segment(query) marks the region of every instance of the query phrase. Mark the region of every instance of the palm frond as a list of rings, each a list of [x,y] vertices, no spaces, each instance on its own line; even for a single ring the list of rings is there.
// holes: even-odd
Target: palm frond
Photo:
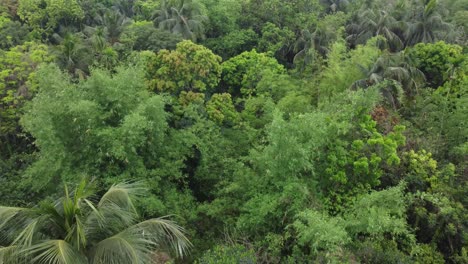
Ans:
[[[18,216],[20,212],[25,210],[27,209],[16,207],[10,207],[0,206],[0,229],[1,231],[4,227],[6,225],[13,219]]]
[[[116,205],[124,209],[135,211],[135,208],[132,199],[142,195],[146,192],[146,189],[141,182],[130,183],[126,182],[128,183],[123,183],[115,184],[103,195],[98,204],[99,209],[100,208],[107,205],[112,204]]]
[[[85,257],[80,254],[80,253],[64,240],[49,240],[35,244],[20,251],[20,255],[30,256],[32,259],[31,263],[61,264],[68,264],[72,263],[76,264],[87,263]]]
[[[26,226],[19,234],[12,243],[12,245],[18,245],[22,247],[28,246],[32,245],[37,229],[39,221],[39,219],[34,219],[26,225]]]
[[[125,264],[129,263],[140,264],[149,263],[150,259],[151,249],[154,248],[154,243],[144,238],[140,233],[129,231],[125,231],[103,240],[97,244],[94,248],[91,260],[91,263]]]
[[[18,246],[10,246],[6,247],[0,247],[0,264],[14,264],[27,263],[24,258],[19,257],[17,254],[17,252]]]
[[[87,240],[86,229],[85,225],[80,218],[81,217],[75,217],[75,223],[67,233],[65,239],[65,240],[73,245],[79,250],[87,245]]]
[[[147,239],[155,243],[159,247],[165,248],[169,250],[173,250],[177,256],[182,257],[187,255],[189,250],[192,245],[191,243],[185,235],[185,230],[174,222],[170,220],[166,219],[166,217],[161,217],[163,218],[158,218],[147,220],[137,224],[134,226],[129,228],[129,230],[133,230],[140,233]]]

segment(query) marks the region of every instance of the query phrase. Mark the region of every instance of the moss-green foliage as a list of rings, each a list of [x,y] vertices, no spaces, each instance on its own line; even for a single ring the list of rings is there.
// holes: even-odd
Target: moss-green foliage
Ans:
[[[333,44],[327,60],[327,65],[319,74],[320,81],[319,82],[317,92],[317,97],[322,100],[326,100],[335,94],[344,91],[349,88],[352,83],[365,77],[368,71],[381,53],[376,45],[377,39],[370,39],[365,46],[359,46],[353,50],[347,50],[345,43],[342,41],[338,41]]]
[[[285,25],[291,30],[295,31],[304,28],[310,28],[318,19],[318,14],[323,10],[318,0],[293,0],[286,3],[279,0],[273,0],[271,1],[246,1],[243,6],[244,16],[241,17],[241,22],[252,24],[261,28],[263,24],[270,22],[276,25]]]
[[[258,43],[259,51],[269,53],[275,55],[280,52],[284,52],[285,49],[289,48],[294,39],[294,33],[290,29],[286,28],[278,28],[275,24],[267,22],[262,29],[262,34],[261,38]]]
[[[453,74],[455,69],[466,60],[466,55],[462,55],[462,47],[457,45],[451,45],[440,41],[433,44],[425,44],[421,43],[416,45],[409,50],[409,55],[414,61],[416,67],[423,71],[427,79],[429,86],[436,88],[443,85]]]
[[[366,235],[375,239],[385,239],[384,235],[389,235],[394,237],[403,236],[411,240],[415,239],[411,236],[405,217],[407,202],[404,196],[403,190],[405,186],[403,183],[398,186],[382,191],[375,191],[369,194],[361,196],[345,214],[346,226],[347,231],[353,236]]]
[[[148,21],[137,21],[126,28],[121,37],[120,43],[121,42],[128,47],[128,49],[140,51],[143,50],[149,50],[155,52],[164,49],[171,50],[175,49],[177,43],[183,39],[181,37],[170,33],[166,31],[161,30],[154,27],[152,22]]]
[[[254,50],[245,52],[222,63],[222,80],[226,85],[230,93],[236,96],[243,96],[254,95],[256,91],[256,87],[258,83],[262,78],[264,74],[271,73],[281,74],[285,72],[285,68],[281,65],[273,58],[264,53],[258,53]]]
[[[297,233],[298,246],[309,247],[312,254],[316,254],[320,251],[327,250],[325,251],[333,252],[337,251],[351,241],[350,237],[345,228],[345,223],[343,219],[339,217],[330,217],[323,213],[311,210],[306,210],[298,214],[297,220],[292,224]]]
[[[468,113],[466,108],[468,89],[468,61],[466,55],[457,57],[462,60],[457,65],[453,65],[446,69],[450,74],[450,79],[446,80],[443,86],[439,87],[435,90],[427,91],[416,98],[417,102],[412,113],[411,119],[414,126],[414,132],[423,131],[426,135],[424,141],[421,141],[421,145],[432,153],[438,158],[446,159],[451,158],[459,162],[460,159],[456,149],[462,146],[467,140],[467,132],[466,118],[464,118]],[[459,50],[460,46],[455,46],[454,49]],[[443,74],[443,71],[438,71],[438,74]]]
[[[416,192],[413,202],[410,206],[410,211],[409,218],[412,225],[420,227],[416,232],[420,242],[427,243],[436,246],[439,251],[444,253],[445,257],[452,255],[456,255],[462,247],[464,239],[463,231],[466,226],[466,209],[461,203],[454,201],[450,198],[440,193],[426,193]]]
[[[68,25],[75,23],[84,18],[84,13],[78,1],[74,0],[20,0],[17,11],[20,18],[33,28],[36,32],[41,34],[43,33],[50,34],[57,27],[61,24]]]
[[[22,45],[14,47],[7,51],[0,50],[0,116],[2,121],[2,125],[0,131],[2,134],[14,132],[17,128],[17,121],[21,114],[21,108],[26,100],[30,99],[37,91],[37,83],[36,78],[37,74],[35,71],[41,63],[46,63],[50,62],[54,59],[50,54],[46,45],[40,44],[33,42],[28,42]]]
[[[231,95],[228,93],[224,93],[222,94],[213,94],[209,101],[207,102],[206,109],[209,118],[219,124],[228,123],[235,124],[239,115],[236,111],[232,102]]]
[[[221,65],[220,67],[221,58],[213,53],[208,49],[200,45],[195,44],[190,41],[184,41],[177,44],[177,48],[173,51],[163,50],[159,51],[154,58],[149,63],[148,70],[149,86],[156,91],[177,94],[181,91],[186,90],[186,91],[209,92],[219,83],[221,71]]]
[[[326,165],[322,181],[330,197],[332,204],[337,203],[338,206],[345,204],[356,194],[374,188],[380,184],[380,178],[383,172],[382,168],[386,166],[397,166],[400,162],[397,152],[398,147],[405,143],[405,138],[402,134],[404,127],[398,126],[391,132],[387,135],[383,135],[378,132],[376,128],[376,122],[372,120],[369,114],[361,117],[357,128],[353,131],[355,135],[361,135],[357,139],[350,141],[337,139],[331,147],[331,151],[326,156]]]
[[[221,245],[215,247],[211,250],[206,251],[203,256],[194,263],[201,264],[253,264],[257,263],[253,250],[247,250],[244,246],[240,245],[232,245],[225,246]]]
[[[132,175],[140,177],[149,174],[142,171],[145,167],[145,159],[156,154],[156,147],[162,143],[167,125],[165,119],[162,99],[158,96],[150,96],[144,85],[143,73],[142,69],[137,67],[119,68],[114,76],[103,70],[95,70],[90,78],[76,85],[71,83],[68,78],[55,67],[49,66],[41,70],[38,76],[40,91],[29,106],[22,122],[25,129],[35,137],[35,144],[41,151],[40,159],[27,171],[34,189],[40,189],[57,178],[70,179],[80,174],[86,174],[98,177],[115,177],[121,175]],[[148,142],[152,142],[152,147],[148,148]]]
[[[0,40],[0,49],[8,49],[15,46],[22,44],[28,37],[29,29],[27,25],[23,25],[17,21],[13,21],[8,14],[2,13],[2,11],[0,8],[0,36],[3,36]]]
[[[209,39],[205,41],[205,45],[219,55],[225,59],[238,55],[244,51],[254,48],[258,41],[258,35],[251,29],[244,29],[240,30],[232,31],[225,35],[221,37],[214,39]]]

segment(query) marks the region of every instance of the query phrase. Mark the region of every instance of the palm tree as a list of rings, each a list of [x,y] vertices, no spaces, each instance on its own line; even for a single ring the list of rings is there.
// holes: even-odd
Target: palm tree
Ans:
[[[438,4],[437,0],[424,0],[423,5],[416,11],[411,19],[412,21],[406,32],[407,45],[414,45],[421,42],[428,43],[432,43],[438,40],[444,39],[448,36],[453,32],[452,27],[449,23],[444,22],[441,16],[438,11]]]
[[[156,11],[154,15],[155,19],[154,18],[155,25],[162,29],[169,31],[175,34],[180,34],[183,38],[195,41],[199,38],[203,38],[204,34],[204,28],[203,24],[209,19],[202,13],[202,5],[196,1],[190,0],[181,0],[171,1],[163,0],[160,9]]]
[[[301,60],[301,71],[304,70],[305,66],[312,64],[318,56],[316,48],[316,43],[317,35],[315,30],[312,34],[309,30],[302,30],[301,35],[297,41],[296,41],[294,49],[297,52],[293,60],[297,65],[298,60]]]
[[[305,66],[313,63],[318,57],[319,54],[324,57],[329,51],[329,45],[335,41],[342,32],[340,29],[337,29],[330,25],[320,23],[313,32],[306,29],[301,31],[301,35],[296,42],[294,47],[294,51],[297,52],[293,59],[296,64],[300,58],[302,64],[301,69],[303,70]]]
[[[135,2],[137,1],[133,0],[114,0],[113,3],[113,7],[119,11],[119,12],[127,17],[133,17],[135,13],[134,11]]]
[[[364,44],[369,39],[376,36],[383,36],[390,50],[395,51],[401,50],[404,46],[404,40],[402,34],[407,25],[402,21],[398,21],[390,14],[386,11],[382,10],[376,12],[375,10],[369,9],[360,14],[358,18],[360,22],[349,25],[347,29],[350,34],[348,38],[353,40],[354,44]]]
[[[102,14],[98,15],[95,19],[98,25],[102,26],[105,30],[109,41],[111,45],[118,43],[120,36],[123,32],[127,26],[129,26],[132,22],[132,20],[124,15],[117,9],[106,9]]]
[[[113,263],[151,263],[151,257],[158,252],[168,252],[172,250],[179,256],[185,256],[191,244],[185,236],[182,228],[166,218],[158,218],[137,222],[138,217],[133,200],[144,191],[140,184],[132,183],[124,183],[113,185],[101,198],[98,202],[94,202],[96,192],[83,180],[72,194],[65,185],[65,196],[55,201],[45,201],[33,208],[21,208],[0,206],[0,244],[8,245],[0,248],[0,263],[39,263],[50,264]]]
[[[399,107],[403,93],[408,96],[414,96],[425,82],[425,76],[420,70],[412,66],[404,52],[394,53],[387,52],[378,58],[370,70],[366,72],[367,77],[364,79],[356,81],[352,86],[352,88],[364,88],[375,85],[380,84],[381,92],[386,99],[392,106],[395,109]]]
[[[87,51],[87,48],[84,42],[83,34],[78,33],[64,32],[62,36],[56,33],[53,36],[54,40],[60,44],[55,46],[53,50],[56,55],[56,59],[58,64],[72,74],[81,74],[87,71],[87,67],[91,59],[90,55]]]
[[[94,53],[96,54],[100,54],[108,45],[107,41],[108,37],[107,34],[107,30],[102,26],[93,27],[85,26],[83,32],[86,36],[90,46],[91,46]]]
[[[349,3],[349,1],[345,0],[320,0],[320,3],[325,6],[327,12],[330,13],[334,13],[339,11],[343,11],[345,10]]]

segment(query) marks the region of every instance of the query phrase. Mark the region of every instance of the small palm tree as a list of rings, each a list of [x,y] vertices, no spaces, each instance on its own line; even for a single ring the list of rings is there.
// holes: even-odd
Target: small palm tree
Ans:
[[[185,236],[182,228],[166,218],[157,218],[139,222],[133,199],[144,191],[140,184],[130,183],[123,183],[114,185],[103,195],[99,201],[93,202],[95,191],[83,180],[72,194],[65,185],[65,196],[55,201],[45,201],[33,208],[21,208],[0,206],[0,245],[8,245],[0,248],[0,263],[29,263],[60,264],[103,263],[151,263],[151,257],[158,252],[168,252],[172,250],[179,256],[184,256],[191,245]]]
[[[163,0],[160,9],[154,13],[155,20],[154,18],[155,25],[162,29],[169,31],[175,34],[180,34],[183,38],[192,40],[193,41],[204,36],[204,23],[209,19],[202,13],[202,5],[196,1],[190,0],[183,0],[169,1]]]

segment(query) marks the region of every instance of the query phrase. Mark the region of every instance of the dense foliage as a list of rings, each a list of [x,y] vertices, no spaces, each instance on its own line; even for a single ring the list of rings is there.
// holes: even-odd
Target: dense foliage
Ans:
[[[466,0],[286,0],[0,0],[0,186],[0,263],[331,263],[468,263],[468,5]]]

